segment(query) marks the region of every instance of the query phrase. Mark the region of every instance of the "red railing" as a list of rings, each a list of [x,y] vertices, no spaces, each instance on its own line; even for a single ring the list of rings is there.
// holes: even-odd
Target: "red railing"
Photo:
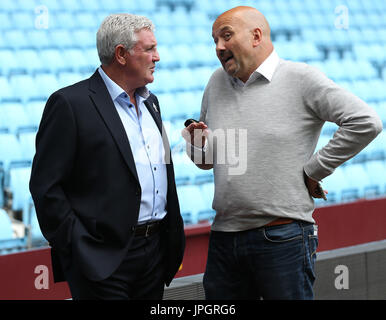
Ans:
[[[314,217],[319,227],[319,246],[318,251],[324,251],[375,241],[386,239],[386,199],[377,199],[319,208],[314,212]],[[0,256],[0,299],[66,299],[71,298],[70,292],[66,283],[53,283],[51,269],[50,248],[42,248],[18,253],[4,255]],[[196,225],[186,226],[185,231],[187,240],[185,254],[181,270],[177,273],[177,277],[187,276],[204,272],[206,261],[210,228],[208,222]]]

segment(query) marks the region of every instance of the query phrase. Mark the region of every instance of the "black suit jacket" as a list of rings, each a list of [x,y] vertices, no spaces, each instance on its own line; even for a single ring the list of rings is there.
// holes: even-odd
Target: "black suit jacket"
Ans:
[[[122,123],[107,89],[97,70],[90,78],[60,90],[51,95],[46,105],[36,138],[36,154],[33,161],[30,185],[30,190],[35,204],[38,220],[43,234],[50,243],[54,277],[55,281],[64,281],[63,274],[75,259],[86,277],[96,281],[107,278],[121,263],[132,240],[134,228],[137,224],[141,198],[141,190],[130,145]],[[176,190],[172,161],[166,165],[168,181],[166,227],[162,237],[167,244],[167,260],[168,266],[164,281],[168,286],[182,262],[185,243],[185,238]],[[162,133],[162,124],[158,101],[155,95],[151,94],[145,103]],[[167,137],[163,135],[166,153],[170,155]],[[154,110],[153,103],[158,110]]]

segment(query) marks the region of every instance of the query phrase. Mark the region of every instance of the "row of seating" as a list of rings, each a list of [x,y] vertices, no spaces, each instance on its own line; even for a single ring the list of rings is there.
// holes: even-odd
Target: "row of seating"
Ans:
[[[322,183],[324,189],[328,191],[327,201],[316,199],[316,207],[354,201],[361,199],[373,199],[386,196],[386,162],[380,160],[359,164],[355,164],[338,167],[333,174],[324,179]],[[214,193],[214,183],[206,181],[202,184],[177,185],[177,190],[181,206],[181,211],[185,224],[195,224],[205,220],[212,221],[216,213],[212,208],[212,204]]]
[[[111,0],[108,2],[100,0],[51,0],[47,1],[35,0],[2,0],[0,4],[0,11],[10,12],[29,11],[33,11],[43,5],[48,8],[49,11],[58,12],[64,11],[69,12],[83,11],[90,12],[105,10],[110,11],[143,11],[154,12],[157,8],[157,0],[147,0],[142,2],[121,0]]]
[[[45,100],[55,91],[60,88],[69,84],[69,80],[80,80],[81,76],[79,74],[73,74],[65,72],[63,77],[57,77],[52,73],[40,73],[33,76],[26,74],[16,74],[11,76],[9,80],[5,77],[0,76],[0,98],[3,102],[16,101],[20,101],[26,103],[32,100]],[[358,62],[357,68],[346,69],[334,68],[334,66],[339,64],[339,61],[334,61],[330,63],[310,63],[323,71],[331,78],[350,91],[362,98],[367,102],[379,102],[386,99],[385,81],[377,77],[377,72],[373,69],[364,69],[361,73],[361,66],[371,65],[365,62]],[[218,68],[217,65],[211,67],[207,66],[192,68],[180,68],[172,70],[164,68],[160,68],[155,72],[156,81],[149,85],[150,90],[157,94],[168,93],[175,94],[175,92],[204,90],[205,87],[214,70]],[[341,66],[355,66],[355,61],[342,62]],[[92,74],[96,69],[92,69],[88,74],[83,74],[82,79],[86,78]]]
[[[103,10],[120,10],[153,12],[161,8],[168,10],[197,8],[209,13],[224,11],[241,3],[237,0],[216,0],[212,1],[200,0],[148,0],[139,3],[135,1],[115,0],[111,0],[107,3],[102,0],[51,0],[47,2],[43,2],[39,0],[2,0],[0,10],[7,12],[13,12],[21,10],[35,10],[35,8],[43,4],[47,6],[51,11],[58,12],[64,11],[75,12],[80,11],[95,12]],[[375,12],[382,12],[386,11],[386,6],[383,0],[325,0],[321,1],[309,0],[294,0],[290,1],[276,0],[244,0],[243,4],[257,7],[262,10],[280,12],[328,12],[340,5],[345,5],[353,12],[364,12],[368,13]]]

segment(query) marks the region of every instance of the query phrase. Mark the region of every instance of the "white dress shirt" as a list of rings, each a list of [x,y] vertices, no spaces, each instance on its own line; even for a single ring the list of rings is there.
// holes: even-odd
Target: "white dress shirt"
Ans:
[[[142,191],[138,224],[142,224],[151,221],[160,220],[166,216],[167,175],[165,161],[165,152],[162,139],[161,134],[152,116],[143,102],[149,97],[149,92],[146,87],[138,88],[135,94],[138,110],[138,115],[134,106],[130,101],[130,97],[121,87],[108,77],[100,66],[98,70],[107,88],[122,122],[129,141]]]

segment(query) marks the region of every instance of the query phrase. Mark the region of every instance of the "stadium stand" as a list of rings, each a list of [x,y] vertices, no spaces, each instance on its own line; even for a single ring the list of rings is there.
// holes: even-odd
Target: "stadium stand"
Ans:
[[[45,102],[51,93],[58,89],[88,77],[99,65],[95,42],[95,34],[103,18],[112,12],[130,12],[147,15],[155,22],[159,53],[161,57],[154,81],[149,87],[159,98],[165,127],[171,144],[182,211],[186,225],[213,219],[212,199],[214,192],[212,172],[199,170],[185,157],[185,145],[180,135],[184,120],[191,117],[198,118],[203,90],[213,71],[220,66],[216,57],[211,32],[211,25],[215,17],[223,11],[240,4],[253,6],[261,10],[270,21],[274,44],[281,58],[308,63],[320,69],[339,84],[368,102],[378,113],[386,126],[386,0],[341,0],[289,0],[245,0],[149,0],[143,1],[103,0],[1,0],[0,5],[0,201],[1,209],[0,213],[1,239],[14,238],[10,228],[12,219],[19,218],[34,239],[42,239],[28,189],[29,170],[34,152],[34,140]],[[386,197],[386,130],[359,154],[324,180],[323,185],[329,192],[327,202],[316,200],[316,207],[365,199]],[[323,147],[336,131],[337,125],[328,123],[323,128],[317,149]],[[345,7],[349,13],[348,20],[343,16]]]

